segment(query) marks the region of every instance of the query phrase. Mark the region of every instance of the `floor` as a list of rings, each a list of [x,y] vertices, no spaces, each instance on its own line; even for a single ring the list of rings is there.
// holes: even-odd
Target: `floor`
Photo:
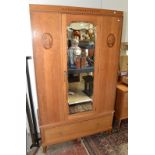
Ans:
[[[33,146],[30,150],[30,148],[32,144],[31,136],[30,133],[26,132],[26,145],[27,143],[26,149],[27,155],[35,155],[38,150],[38,148],[34,147]]]
[[[43,153],[42,148],[41,146],[36,154],[37,155],[89,155],[89,154],[87,150],[84,145],[82,140],[78,141],[76,140],[72,140],[74,141],[70,141],[58,144],[53,145],[48,147],[47,153]]]

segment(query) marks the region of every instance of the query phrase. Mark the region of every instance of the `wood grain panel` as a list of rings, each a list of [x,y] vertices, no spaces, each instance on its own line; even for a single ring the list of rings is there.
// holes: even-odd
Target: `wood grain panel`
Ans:
[[[68,67],[67,62],[68,56],[67,58],[68,54],[67,56],[68,49],[67,40],[67,25],[66,14],[62,14],[62,31],[61,29],[62,34],[61,32],[62,38],[62,60],[63,64],[64,76],[65,80],[64,78],[64,85],[62,86],[64,90],[64,104],[65,102],[64,108],[65,120],[68,119],[69,110],[68,101],[68,80],[67,69]]]
[[[36,74],[37,90],[39,106],[40,125],[44,125],[49,123],[61,121],[64,119],[64,102],[63,89],[62,85],[64,84],[64,74],[62,58],[62,52],[61,45],[62,47],[61,32],[61,14],[57,13],[37,13],[33,12],[32,14],[31,12],[31,17],[33,41],[33,45],[35,69]],[[52,36],[53,40],[52,46],[48,49],[44,48],[43,44],[42,37],[44,33],[48,33]],[[45,40],[45,44],[47,42],[48,44],[48,40]]]
[[[101,112],[112,111],[114,110],[114,104],[115,98],[116,86],[117,76],[118,64],[120,49],[121,34],[122,22],[122,18],[112,17],[104,16],[106,17],[102,17],[101,25],[102,23],[101,30],[101,37],[102,35],[100,42],[100,50],[98,55],[96,56],[95,61],[98,67],[98,71],[95,75],[96,78],[94,80],[95,85],[94,90],[94,102],[97,103],[97,112]],[[107,42],[107,38],[109,34],[113,34],[115,37],[115,42],[113,47],[108,47]]]
[[[113,115],[111,114],[107,115],[104,115],[104,116],[93,119],[85,120],[87,121],[76,122],[64,125],[52,127],[45,128],[43,129],[45,141],[43,141],[43,145],[48,144],[53,144],[69,140],[72,140],[81,137],[93,134],[99,132],[107,130],[110,130],[112,127],[112,123]]]
[[[128,118],[128,87],[126,85],[120,84],[117,86],[117,94],[116,98],[115,111],[115,118],[118,119],[123,119]]]
[[[39,110],[42,144],[44,146],[78,138],[84,136],[111,129],[113,116],[116,86],[118,63],[120,46],[122,23],[122,17],[123,13],[119,11],[95,9],[79,8],[73,7],[34,5],[30,5],[31,19],[33,43],[34,58],[37,92],[38,96]],[[90,22],[96,25],[96,37],[95,56],[93,102],[93,112],[81,113],[75,115],[69,116],[68,112],[67,97],[67,77],[63,75],[67,70],[67,26],[70,22],[74,22],[77,21]],[[108,46],[107,42],[109,34],[111,34],[113,40],[115,40],[114,44]]]

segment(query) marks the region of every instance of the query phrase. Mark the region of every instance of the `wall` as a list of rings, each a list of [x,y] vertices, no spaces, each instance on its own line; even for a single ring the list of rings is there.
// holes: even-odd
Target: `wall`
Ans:
[[[102,0],[102,8],[110,9],[114,9],[124,11],[128,11],[128,0]]]
[[[29,3],[32,4],[42,4],[55,5],[59,5],[74,6],[82,7],[95,8],[100,8],[102,7],[101,3],[102,5],[102,0],[29,0]]]
[[[123,27],[122,38],[122,42],[128,42],[128,0],[102,0],[102,8],[107,9],[117,10],[124,11]]]

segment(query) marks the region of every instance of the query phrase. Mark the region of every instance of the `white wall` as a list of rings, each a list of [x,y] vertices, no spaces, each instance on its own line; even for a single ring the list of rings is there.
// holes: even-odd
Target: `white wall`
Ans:
[[[59,5],[74,6],[82,7],[95,8],[100,8],[102,7],[101,3],[102,5],[102,0],[29,0],[29,3],[32,4],[42,4],[55,5]]]
[[[102,8],[110,9],[114,9],[122,11],[128,11],[128,0],[102,0]]]
[[[102,0],[102,8],[104,9],[108,9],[117,10],[124,11],[123,27],[122,38],[122,42],[128,42],[128,0]]]

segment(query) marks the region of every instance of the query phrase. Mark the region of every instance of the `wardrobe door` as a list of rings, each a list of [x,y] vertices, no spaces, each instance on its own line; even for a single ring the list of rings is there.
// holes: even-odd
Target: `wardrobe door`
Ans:
[[[96,110],[100,113],[113,112],[114,110],[115,95],[116,91],[117,73],[118,69],[118,65],[121,37],[122,21],[122,17],[117,17],[103,16],[102,19],[101,25],[101,29],[102,39],[98,41],[100,41],[100,48],[99,53],[96,57],[96,61],[98,68],[97,70],[98,74],[96,74],[94,92],[94,101],[97,105]]]
[[[71,64],[70,60],[72,56],[69,57],[68,62],[68,74],[69,76],[71,72],[72,73],[76,75],[76,73],[79,73],[79,80],[73,83],[68,80],[68,90],[72,92],[74,94],[72,95],[68,94],[68,99],[69,115],[75,117],[71,114],[79,114],[82,116],[84,112],[90,113],[95,112],[96,108],[96,102],[94,102],[94,85],[96,85],[93,80],[97,81],[95,76],[97,76],[97,68],[98,64],[96,62],[96,57],[99,57],[99,50],[101,45],[100,42],[102,36],[100,32],[101,32],[101,18],[100,16],[92,15],[88,15],[84,12],[81,16],[81,14],[77,15],[71,14],[66,15],[66,28],[68,35],[68,41],[69,41],[73,44],[73,41],[77,40],[77,45],[79,50],[81,50],[81,55],[80,53],[78,57],[77,55],[77,60],[79,59],[78,63],[72,63],[72,65],[69,64]],[[73,47],[68,47],[69,51],[71,49],[76,45],[72,45]],[[76,36],[75,32],[79,34]],[[82,60],[86,60],[84,61],[82,63]],[[73,109],[78,109],[76,110]]]
[[[57,13],[45,12],[31,12],[31,18],[32,30],[34,58],[35,69],[37,90],[39,107],[39,111],[40,125],[46,125],[52,123],[59,122],[64,120],[64,84],[65,80],[63,68],[62,52],[61,25],[61,14]]]

